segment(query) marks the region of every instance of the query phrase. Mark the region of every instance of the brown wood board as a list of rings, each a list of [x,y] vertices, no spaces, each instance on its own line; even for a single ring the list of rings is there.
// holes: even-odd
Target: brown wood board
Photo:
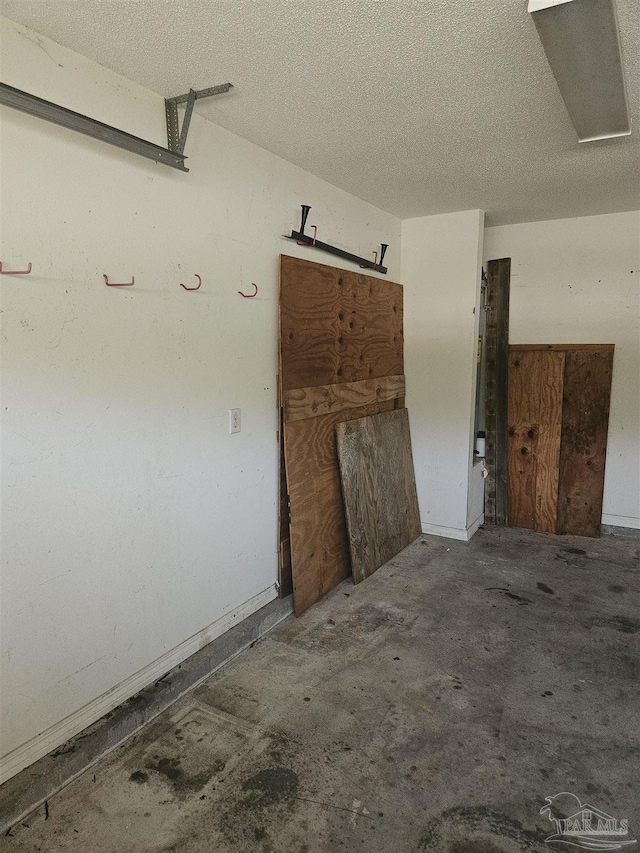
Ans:
[[[299,420],[354,408],[404,397],[405,391],[405,376],[391,376],[348,383],[295,389],[285,392],[284,411],[284,421]]]
[[[393,410],[394,400],[369,406],[291,422],[285,424],[285,453],[291,514],[290,541],[295,613],[299,615],[339,583],[347,578],[351,571],[347,532],[338,465],[335,431],[335,425],[343,421]]]
[[[280,456],[279,477],[279,504],[278,527],[279,555],[279,597],[285,597],[293,592],[290,538],[289,500],[284,453],[284,436],[282,414],[282,408],[279,408],[279,431],[278,435]]]
[[[509,344],[509,351],[523,351],[544,350],[548,351],[577,352],[583,351],[588,352],[614,352],[615,344]]]
[[[346,422],[339,423],[335,426],[342,489],[349,539],[349,546],[354,583],[361,582],[419,536],[421,528],[411,447],[408,413],[406,408]]]
[[[510,277],[511,258],[488,260],[486,299],[487,322],[485,331],[486,373],[485,425],[486,433],[485,465],[487,472],[485,487],[485,523],[503,525],[507,523],[508,505],[507,477],[508,457],[507,441],[508,415],[508,354]]]
[[[564,352],[516,349],[510,350],[509,365],[508,489],[509,505],[509,525],[549,532],[555,532],[557,509],[564,364],[565,356]]]
[[[351,572],[335,440],[335,423],[404,407],[404,391],[394,390],[395,398],[381,401],[376,393],[375,402],[362,407],[367,398],[353,398],[354,407],[298,420],[290,419],[284,415],[285,400],[291,391],[290,400],[308,399],[309,395],[317,394],[321,400],[324,386],[337,386],[374,380],[374,390],[379,384],[378,380],[403,376],[403,304],[402,287],[392,282],[281,255],[280,298],[280,398],[283,409],[284,452],[290,521],[290,548],[295,610],[298,616]]]
[[[403,374],[403,301],[402,288],[399,284],[282,255],[280,290],[280,327],[281,385],[283,393],[290,390],[322,385],[331,385]]]
[[[536,457],[536,522],[535,529],[542,532],[555,532],[558,503],[558,483],[563,403],[563,389],[565,362],[565,353],[557,351],[537,352],[540,357],[540,365],[538,382],[539,412],[539,426]]]
[[[538,397],[535,386],[530,387],[530,380],[536,369],[537,360],[535,353],[523,352],[516,356],[510,354],[509,374],[508,415],[508,473],[509,503],[508,521],[511,526],[535,529],[536,491],[536,454],[538,421]]]
[[[604,346],[600,351],[571,350],[566,353],[564,405],[560,457],[558,514],[556,532],[566,534],[599,537],[600,532],[613,359],[613,349]]]

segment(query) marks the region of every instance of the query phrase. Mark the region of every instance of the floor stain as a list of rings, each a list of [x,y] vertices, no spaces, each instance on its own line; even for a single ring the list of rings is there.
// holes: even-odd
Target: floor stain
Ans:
[[[297,774],[289,769],[288,768],[270,768],[260,771],[245,781],[242,785],[242,791],[256,792],[252,805],[262,808],[275,804],[284,799],[289,799],[295,796],[299,787],[299,780]]]
[[[502,839],[514,842],[519,853],[541,853],[548,849],[545,845],[545,839],[548,834],[540,830],[528,830],[517,820],[503,813],[494,811],[486,807],[469,808],[463,807],[454,807],[443,812],[428,823],[420,837],[417,848],[421,853],[484,853],[506,853],[507,847],[499,844]],[[473,833],[477,837],[472,839],[467,837]]]
[[[504,592],[504,595],[518,602],[519,606],[532,604],[531,600],[513,593],[509,592]]]
[[[158,759],[156,763],[147,763],[146,768],[157,773],[170,782],[179,799],[186,799],[190,793],[200,791],[210,781],[213,776],[222,772],[225,768],[225,762],[218,760],[213,760],[208,766],[206,771],[192,775],[185,773],[180,766],[181,762],[180,758],[172,758],[164,757]]]
[[[141,784],[148,782],[148,774],[142,771],[136,771],[130,775],[129,780],[136,783]]]
[[[616,616],[609,620],[609,622],[617,631],[627,634],[635,634],[640,632],[640,620],[620,616]]]

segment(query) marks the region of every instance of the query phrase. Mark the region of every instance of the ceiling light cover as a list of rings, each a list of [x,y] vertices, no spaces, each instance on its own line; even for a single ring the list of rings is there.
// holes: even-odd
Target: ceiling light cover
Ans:
[[[615,0],[529,0],[528,10],[532,15],[547,57],[580,142],[587,142],[628,135],[631,129],[620,46]]]

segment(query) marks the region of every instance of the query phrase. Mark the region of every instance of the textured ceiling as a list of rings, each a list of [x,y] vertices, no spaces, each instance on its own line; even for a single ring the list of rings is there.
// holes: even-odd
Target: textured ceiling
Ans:
[[[230,94],[197,102],[195,112],[371,203],[402,218],[474,208],[484,208],[490,225],[630,210],[640,207],[639,80],[640,24],[636,0],[617,0],[622,42],[634,130],[630,137],[579,146],[524,0],[322,0],[314,3],[294,0],[0,0],[1,13],[167,97],[230,80],[235,85]]]

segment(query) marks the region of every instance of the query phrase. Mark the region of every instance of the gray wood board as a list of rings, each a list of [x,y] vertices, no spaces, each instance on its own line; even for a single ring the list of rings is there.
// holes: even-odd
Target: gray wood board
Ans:
[[[359,583],[398,553],[421,534],[421,528],[412,455],[408,414],[406,408],[336,424],[337,449],[354,582]]]

